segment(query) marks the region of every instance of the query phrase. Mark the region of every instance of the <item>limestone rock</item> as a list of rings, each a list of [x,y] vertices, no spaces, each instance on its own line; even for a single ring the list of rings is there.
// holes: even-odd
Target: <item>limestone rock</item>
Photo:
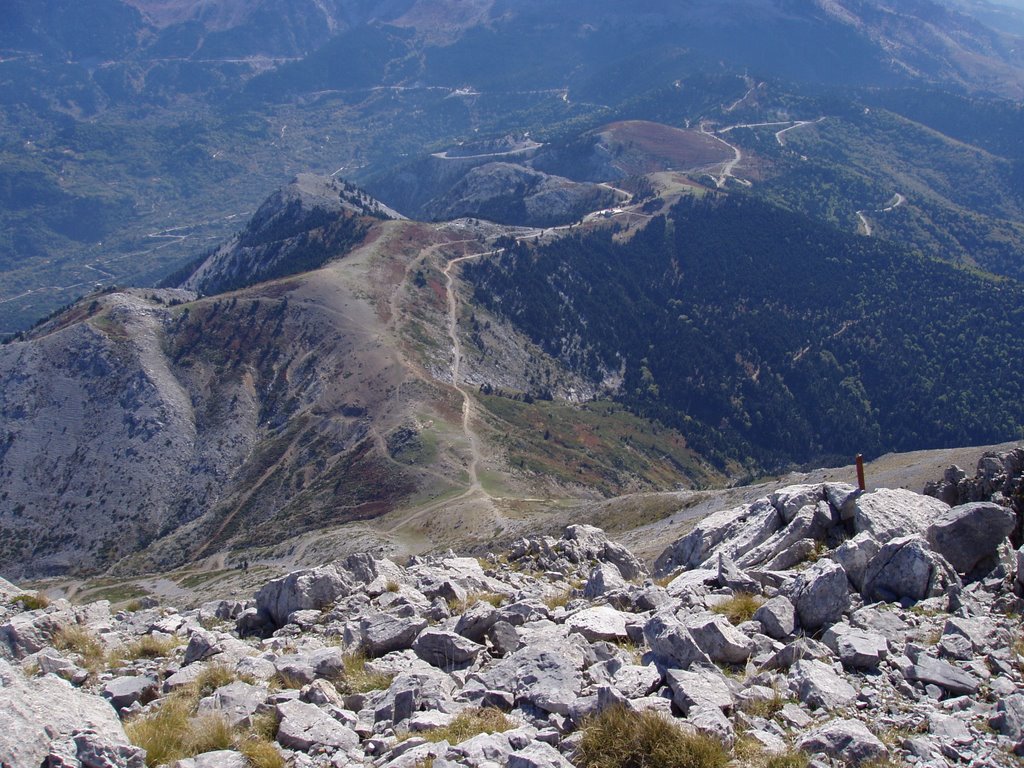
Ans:
[[[712,514],[700,521],[689,534],[666,548],[655,562],[655,575],[665,575],[678,568],[695,568],[705,562],[719,546],[731,559],[736,559],[776,532],[784,522],[776,509],[766,497],[751,504]]]
[[[413,642],[428,623],[427,619],[417,618],[401,618],[388,613],[380,613],[363,617],[359,624],[359,644],[370,656],[380,656],[393,651],[411,648]]]
[[[866,600],[898,601],[904,598],[915,601],[944,594],[946,587],[952,584],[959,584],[959,579],[949,564],[939,555],[931,551],[921,536],[910,536],[895,539],[884,545],[869,563],[864,576],[863,594]]]
[[[700,649],[713,661],[731,664],[741,664],[749,658],[754,648],[753,643],[744,635],[736,630],[725,617],[715,614],[707,614],[686,619],[684,623],[690,635]]]
[[[422,659],[435,666],[445,670],[450,670],[462,666],[475,660],[480,652],[484,650],[484,646],[468,639],[453,631],[434,628],[428,628],[423,630],[412,644],[413,651]]]
[[[329,606],[340,597],[349,593],[355,587],[350,574],[337,564],[332,564],[310,569],[297,571],[269,582],[256,593],[256,604],[259,615],[279,627],[285,624],[289,615],[298,610],[314,609],[319,610]]]
[[[734,698],[723,676],[715,668],[695,667],[691,671],[677,670],[667,670],[666,681],[673,694],[673,700],[678,708],[686,715],[693,707],[709,706],[716,707],[722,710],[730,710],[734,704]]]
[[[800,700],[809,706],[834,709],[848,705],[856,698],[856,690],[830,666],[822,662],[813,660],[799,660],[792,666],[790,674],[791,685],[795,690]]]
[[[859,591],[863,588],[864,577],[869,563],[878,552],[881,547],[868,531],[863,531],[853,538],[842,543],[832,554],[832,559],[839,563],[844,569],[852,585]]]
[[[697,644],[684,624],[671,614],[662,613],[654,615],[643,627],[643,635],[657,662],[665,667],[686,670],[695,662],[702,662],[710,664],[710,659]]]
[[[628,639],[624,614],[608,606],[599,606],[588,608],[573,614],[566,619],[565,623],[570,632],[578,633],[591,642],[602,641],[619,641]]]
[[[944,557],[959,574],[968,574],[985,561],[994,562],[997,556],[997,548],[1015,528],[1016,518],[1010,509],[988,502],[974,502],[951,508],[939,515],[926,531],[927,540],[932,549]]]
[[[885,745],[860,721],[839,719],[828,723],[799,740],[797,744],[798,748],[811,754],[822,754],[832,758],[837,758],[848,764],[857,765],[875,760],[883,760],[889,758],[889,752]]]
[[[276,705],[276,709],[280,722],[277,739],[283,746],[301,751],[308,751],[316,747],[326,747],[334,749],[350,750],[359,745],[359,738],[355,731],[339,722],[316,706],[298,701],[286,701]]]
[[[26,680],[20,671],[0,659],[0,763],[12,766],[39,766],[47,756],[52,741],[72,738],[76,732],[90,731],[104,743],[132,750],[116,713],[109,703],[101,697],[79,691],[63,680],[52,676]]]
[[[839,620],[850,605],[849,583],[845,572],[841,565],[831,560],[820,560],[805,571],[799,574],[787,591],[789,597],[793,604],[802,627],[812,631]]]
[[[878,542],[883,545],[894,539],[922,533],[940,515],[949,509],[948,505],[936,499],[906,490],[882,488],[859,496],[853,504],[852,516],[855,533],[867,532]]]
[[[907,678],[929,684],[933,684],[954,695],[973,695],[980,688],[980,681],[969,673],[945,661],[921,654],[913,665],[906,673]]]
[[[781,640],[790,636],[794,632],[796,625],[796,613],[793,604],[787,597],[780,595],[770,599],[758,608],[753,615],[754,620],[760,622],[766,634],[776,640]]]

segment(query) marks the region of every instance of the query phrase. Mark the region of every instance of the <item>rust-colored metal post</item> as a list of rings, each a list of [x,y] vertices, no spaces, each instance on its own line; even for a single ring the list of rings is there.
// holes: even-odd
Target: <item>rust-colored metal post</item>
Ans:
[[[866,484],[864,467],[863,454],[857,454],[856,459],[857,476],[859,489],[862,491],[866,491]]]

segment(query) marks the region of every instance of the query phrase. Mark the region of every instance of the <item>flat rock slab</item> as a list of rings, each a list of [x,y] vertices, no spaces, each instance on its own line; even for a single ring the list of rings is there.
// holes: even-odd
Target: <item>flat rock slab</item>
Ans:
[[[969,673],[945,661],[928,656],[922,654],[906,673],[906,678],[928,684],[934,684],[953,695],[973,695],[980,688],[980,681]]]
[[[605,641],[615,641],[628,639],[625,617],[621,612],[608,606],[601,606],[582,610],[568,617],[565,622],[570,632],[578,633],[590,642]]]
[[[888,759],[889,753],[885,745],[860,722],[855,720],[835,720],[814,731],[799,740],[796,747],[810,754],[823,754],[831,758],[839,758],[848,764],[857,765],[870,761]]]
[[[277,740],[282,746],[301,751],[308,751],[316,747],[347,750],[353,749],[359,745],[359,738],[354,730],[343,725],[319,708],[314,705],[292,700],[278,704],[276,708],[280,721]]]

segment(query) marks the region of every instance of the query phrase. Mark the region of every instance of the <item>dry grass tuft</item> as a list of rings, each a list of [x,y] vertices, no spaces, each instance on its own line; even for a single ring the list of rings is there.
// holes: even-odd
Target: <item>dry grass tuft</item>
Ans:
[[[559,607],[565,607],[572,597],[572,590],[566,590],[561,592],[544,597],[543,601],[549,610],[553,611]]]
[[[394,675],[370,671],[366,666],[368,658],[364,652],[356,652],[343,656],[343,673],[342,678],[332,681],[342,695],[365,693],[376,690],[386,689],[394,679]]]
[[[285,768],[286,763],[277,747],[268,740],[247,739],[241,742],[238,749],[245,757],[251,768]]]
[[[63,626],[55,633],[52,639],[52,644],[56,649],[76,653],[81,657],[86,668],[91,671],[95,672],[104,664],[105,654],[103,647],[96,637],[85,628],[77,625]]]
[[[610,707],[596,717],[588,719],[583,726],[583,736],[578,746],[574,763],[581,768],[724,768],[728,761],[728,753],[721,743],[707,736],[687,734],[679,728],[668,718],[654,712],[633,712],[623,707]]]
[[[34,610],[46,608],[50,605],[50,600],[43,592],[38,592],[33,594],[20,594],[13,597],[10,601],[20,605],[26,610]]]
[[[752,619],[754,614],[764,602],[762,597],[746,592],[738,592],[727,600],[715,606],[712,610],[717,613],[725,616],[734,626]]]
[[[476,708],[462,712],[447,726],[419,734],[429,742],[439,742],[445,740],[454,745],[460,743],[482,733],[490,733],[503,732],[514,728],[515,724],[499,710],[494,708]]]
[[[178,647],[182,644],[181,639],[175,637],[165,638],[160,638],[153,635],[147,635],[134,642],[123,647],[116,652],[116,658],[121,662],[139,659],[153,659],[167,657]]]

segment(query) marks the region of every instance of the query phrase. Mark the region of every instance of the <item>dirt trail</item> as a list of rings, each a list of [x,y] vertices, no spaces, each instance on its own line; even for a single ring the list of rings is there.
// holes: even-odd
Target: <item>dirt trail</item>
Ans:
[[[469,441],[471,454],[468,470],[470,478],[470,487],[467,492],[484,491],[479,479],[478,467],[482,460],[481,443],[480,437],[472,427],[474,406],[472,398],[460,383],[462,356],[462,348],[457,326],[458,300],[452,270],[455,265],[474,259],[493,254],[498,251],[491,251],[458,257],[448,262],[443,271],[446,278],[446,288],[448,308],[447,328],[452,345],[453,360],[452,365],[452,386],[459,392],[463,399],[462,412],[462,429]]]

